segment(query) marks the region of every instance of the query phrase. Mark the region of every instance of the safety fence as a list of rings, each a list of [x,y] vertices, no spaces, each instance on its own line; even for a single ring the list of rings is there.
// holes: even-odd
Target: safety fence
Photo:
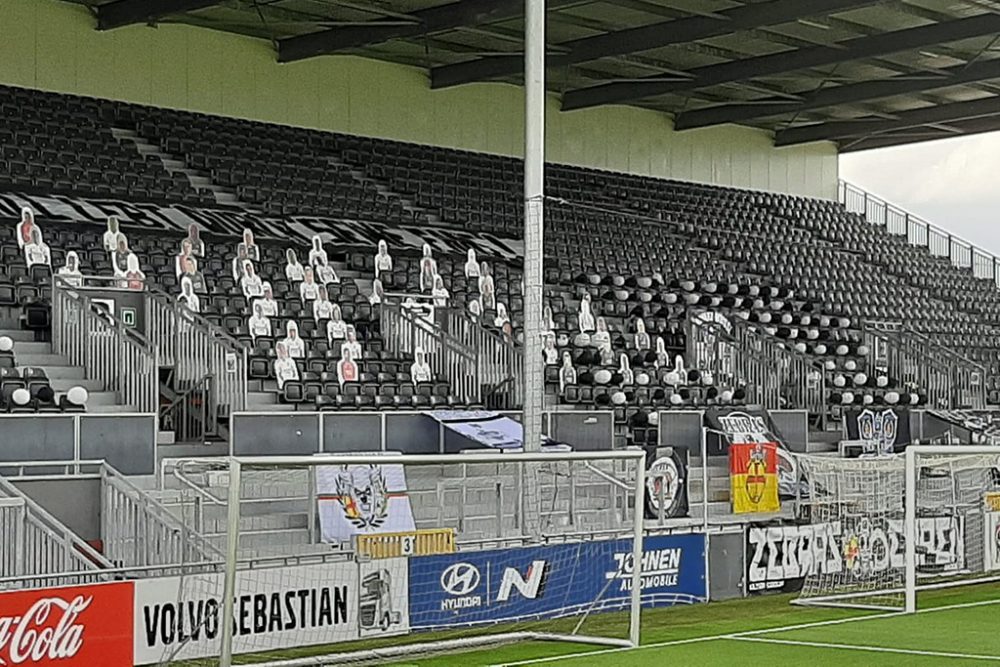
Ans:
[[[157,348],[142,334],[118,320],[102,301],[90,298],[84,290],[75,288],[56,275],[53,286],[53,311],[52,344],[54,353],[66,358],[69,364],[83,369],[85,378],[100,382],[104,390],[116,392],[119,402],[141,412],[154,412],[158,406],[158,367]]]
[[[926,248],[934,257],[945,257],[956,267],[971,269],[976,278],[991,280],[1000,289],[1000,260],[993,254],[973,244],[850,183],[839,181],[838,199],[849,212],[861,214],[871,223],[884,225],[890,233],[906,237],[910,244]]]
[[[940,409],[986,408],[985,367],[934,341],[925,335],[909,330],[897,323],[866,321],[862,326],[865,343],[870,349],[869,360],[870,370],[883,372],[903,386],[927,395],[928,405]]]
[[[721,387],[744,388],[747,403],[762,406],[767,409],[803,409],[824,419],[826,410],[824,373],[814,360],[780,341],[771,338],[739,320],[720,322],[695,316],[689,319],[688,356],[694,368],[711,373],[715,384]]]
[[[447,319],[444,328],[420,309],[383,302],[380,308],[380,321],[382,335],[392,353],[412,357],[419,351],[425,354],[428,363],[434,374],[447,380],[453,393],[465,402],[482,403],[485,397],[492,389],[514,376],[520,356],[516,350],[469,320],[463,321],[445,309],[437,309],[436,313]],[[508,402],[511,406],[517,402],[519,388],[514,382]]]
[[[12,483],[0,476],[0,578],[56,574],[77,571],[91,571],[113,567],[112,563],[21,491]],[[40,585],[49,585],[45,579],[40,579]]]

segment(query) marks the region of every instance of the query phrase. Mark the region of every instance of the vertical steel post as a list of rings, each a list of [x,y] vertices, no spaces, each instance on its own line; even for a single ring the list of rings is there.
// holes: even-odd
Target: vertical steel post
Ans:
[[[916,509],[917,467],[916,463],[917,453],[913,448],[907,448],[905,455],[905,474],[904,497],[905,508],[904,527],[905,553],[905,613],[916,613]]]
[[[525,0],[525,152],[524,175],[524,319],[523,417],[524,451],[539,451],[542,437],[542,415],[544,399],[544,378],[540,352],[542,348],[543,276],[544,172],[545,110],[545,27],[546,13],[545,0]]]
[[[641,613],[642,567],[645,505],[645,456],[634,460],[636,468],[634,496],[633,533],[633,567],[631,583],[631,599],[629,639],[631,644],[636,647],[640,645]]]
[[[224,581],[221,649],[219,667],[231,667],[233,654],[233,637],[234,601],[236,590],[240,511],[240,500],[241,464],[238,459],[231,458],[229,462],[229,482],[227,504],[227,529],[225,577]]]

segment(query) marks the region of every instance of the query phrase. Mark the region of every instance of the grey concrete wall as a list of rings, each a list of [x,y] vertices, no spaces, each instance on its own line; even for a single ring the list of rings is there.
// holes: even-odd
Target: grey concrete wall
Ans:
[[[40,479],[10,480],[24,493],[80,537],[86,541],[101,540],[101,482],[99,478],[75,478],[73,479]]]
[[[0,471],[3,462],[24,461],[45,461],[104,460],[125,474],[151,474],[155,472],[155,459],[156,441],[155,415],[149,414],[93,414],[40,415],[0,415]],[[79,421],[79,441],[77,441],[75,421]]]
[[[422,413],[394,412],[303,412],[299,413],[238,413],[233,416],[231,429],[232,451],[235,455],[310,455],[320,452],[331,453],[393,451],[418,454],[458,451],[479,445],[442,427],[434,418]],[[586,412],[559,412],[548,415],[553,427],[552,437],[572,445],[579,451],[608,450],[613,447],[613,413],[604,411]]]

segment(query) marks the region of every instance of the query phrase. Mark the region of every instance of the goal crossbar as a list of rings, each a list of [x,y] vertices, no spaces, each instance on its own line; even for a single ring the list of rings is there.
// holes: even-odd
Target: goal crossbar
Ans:
[[[494,451],[453,454],[395,454],[388,460],[378,454],[338,454],[303,456],[238,456],[225,458],[229,468],[227,503],[226,555],[227,563],[223,586],[220,667],[231,667],[233,658],[234,606],[237,588],[237,566],[239,546],[241,487],[242,470],[257,467],[305,467],[321,465],[364,465],[389,462],[402,465],[502,464],[576,462],[587,464],[599,461],[631,462],[635,465],[632,533],[633,537],[632,558],[630,614],[628,639],[536,632],[514,632],[427,643],[426,649],[437,651],[494,643],[533,640],[544,640],[599,644],[617,647],[634,647],[639,645],[642,579],[643,533],[646,452],[638,447],[612,451],[561,452],[503,452]],[[322,660],[335,662],[339,658],[364,659],[365,655],[375,660],[396,657],[394,650],[404,651],[422,650],[417,644],[406,647],[371,649],[351,653],[274,661],[274,667],[295,667],[320,664]]]

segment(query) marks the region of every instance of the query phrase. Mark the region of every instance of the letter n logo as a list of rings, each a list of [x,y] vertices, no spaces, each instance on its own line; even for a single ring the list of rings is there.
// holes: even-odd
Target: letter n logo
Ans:
[[[500,585],[497,598],[497,602],[506,602],[511,598],[512,589],[516,589],[521,596],[527,599],[534,600],[542,594],[547,571],[547,562],[543,560],[534,560],[523,577],[517,569],[510,567],[506,568]]]

